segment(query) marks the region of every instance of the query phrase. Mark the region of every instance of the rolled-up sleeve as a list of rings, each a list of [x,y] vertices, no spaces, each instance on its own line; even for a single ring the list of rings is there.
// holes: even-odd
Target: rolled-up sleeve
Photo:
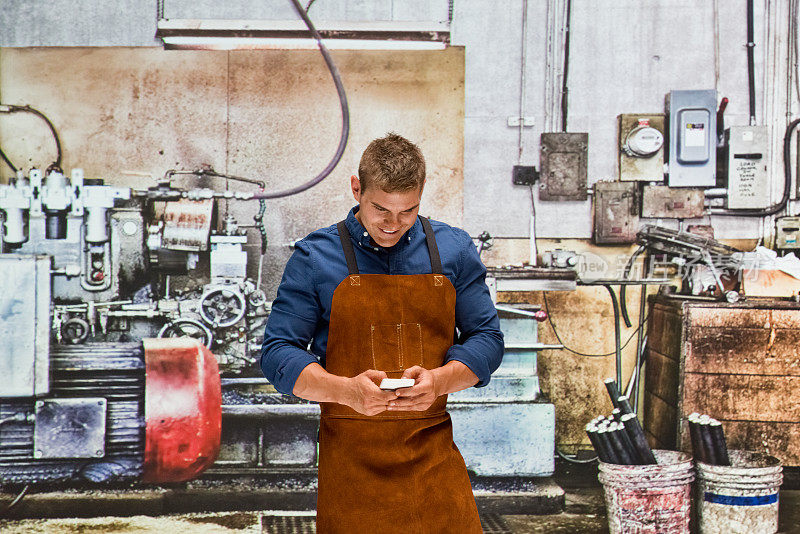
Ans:
[[[292,394],[296,380],[305,367],[319,360],[306,350],[313,336],[321,312],[314,281],[314,261],[309,246],[300,242],[287,264],[266,326],[264,340],[261,353],[261,366],[263,374],[278,391],[285,394]]]
[[[475,387],[482,387],[488,384],[491,375],[500,365],[503,355],[503,338],[496,310],[485,282],[486,270],[469,235],[460,230],[454,230],[461,245],[460,266],[455,282],[456,296],[456,325],[460,333],[459,344],[453,345],[448,351],[445,361],[460,361],[469,367],[479,380]]]

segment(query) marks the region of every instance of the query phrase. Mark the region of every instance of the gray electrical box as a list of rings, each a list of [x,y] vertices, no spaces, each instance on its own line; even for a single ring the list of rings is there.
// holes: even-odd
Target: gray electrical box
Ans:
[[[705,195],[703,190],[698,188],[684,188],[674,189],[667,186],[655,185],[644,185],[642,192],[642,206],[641,217],[646,218],[674,218],[678,219],[703,217],[705,209]]]
[[[673,187],[715,187],[716,180],[716,90],[695,90],[693,91],[671,91],[667,98],[667,113],[669,118],[668,169],[668,186]]]
[[[638,205],[636,196],[637,186],[636,182],[607,182],[601,181],[594,184],[594,240],[596,244],[617,244],[634,243],[639,228]]]
[[[584,200],[588,199],[587,186],[587,167],[588,133],[542,133],[540,141],[540,177],[541,183],[540,200],[555,201],[565,201]]]
[[[726,144],[728,148],[727,164],[728,168],[728,195],[727,208],[732,209],[757,209],[769,207],[770,202],[770,186],[768,176],[768,169],[770,162],[769,137],[767,126],[732,126],[726,132]]]

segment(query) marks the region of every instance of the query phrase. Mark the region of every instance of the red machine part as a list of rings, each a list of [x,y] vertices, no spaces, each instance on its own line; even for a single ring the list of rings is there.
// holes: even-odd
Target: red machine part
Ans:
[[[215,357],[201,342],[192,338],[178,338],[143,339],[146,371],[145,409],[146,425],[143,481],[157,483],[186,481],[196,477],[216,460],[220,446],[221,422],[221,387],[218,367]]]

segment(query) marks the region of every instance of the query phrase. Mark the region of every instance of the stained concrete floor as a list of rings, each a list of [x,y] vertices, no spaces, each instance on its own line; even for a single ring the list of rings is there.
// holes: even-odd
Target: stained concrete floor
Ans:
[[[290,516],[265,516],[255,512],[226,512],[211,514],[192,514],[159,517],[137,516],[124,518],[112,517],[77,519],[24,520],[13,522],[0,522],[0,529],[5,534],[86,534],[90,533],[141,534],[186,533],[211,534],[252,533],[288,534],[313,532],[313,517],[301,522]],[[583,534],[608,532],[604,516],[564,513],[551,516],[502,516],[506,529],[497,529],[497,522],[492,523],[496,528],[486,529],[486,533],[525,534]]]
[[[304,534],[313,532],[313,516],[305,512],[298,516],[288,515],[284,512],[221,512],[202,514],[184,514],[153,517],[146,516],[50,519],[31,519],[12,521],[0,521],[0,532],[7,534],[139,534],[187,533],[208,534],[255,533],[267,534]],[[587,513],[587,503],[603,499],[599,490],[568,492],[568,498],[576,497],[578,503],[567,504],[567,510],[560,514],[538,516],[532,515],[517,515],[493,516],[485,532],[490,534],[606,534],[608,530],[604,510],[599,513]],[[781,518],[779,532],[786,534],[800,534],[800,490],[781,492]]]
[[[110,534],[217,533],[222,534],[239,533],[300,534],[313,533],[313,512],[294,513],[263,511],[248,511],[162,515],[154,517],[149,516],[40,519],[0,520],[0,531],[4,534]],[[608,533],[602,490],[596,479],[596,468],[592,466],[573,466],[559,463],[554,479],[565,489],[565,509],[563,513],[547,515],[500,515],[487,514],[484,518],[485,534],[603,534]],[[800,491],[796,484],[780,492],[779,534],[800,534]]]

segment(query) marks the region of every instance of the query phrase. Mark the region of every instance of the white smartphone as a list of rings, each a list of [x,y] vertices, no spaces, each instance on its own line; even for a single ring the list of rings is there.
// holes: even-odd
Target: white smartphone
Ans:
[[[411,387],[415,385],[415,380],[412,378],[404,378],[396,379],[386,378],[379,384],[380,389],[387,390],[393,390],[401,388]]]

